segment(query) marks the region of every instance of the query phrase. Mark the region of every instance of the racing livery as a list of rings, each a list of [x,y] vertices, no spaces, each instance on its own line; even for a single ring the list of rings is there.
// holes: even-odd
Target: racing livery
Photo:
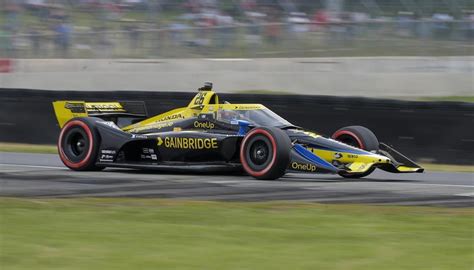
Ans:
[[[288,171],[308,173],[333,173],[348,178],[359,178],[369,175],[377,168],[394,173],[424,172],[421,167],[386,144],[380,143],[372,131],[362,126],[350,126],[339,129],[330,138],[293,125],[261,104],[233,104],[226,102],[220,103],[218,95],[213,91],[211,83],[206,83],[186,107],[176,109],[148,118],[144,102],[109,102],[55,101],[53,105],[61,131],[58,142],[58,152],[63,163],[72,170],[100,170],[106,167],[116,167],[170,170],[198,169],[203,170],[240,170],[258,179],[278,179]]]

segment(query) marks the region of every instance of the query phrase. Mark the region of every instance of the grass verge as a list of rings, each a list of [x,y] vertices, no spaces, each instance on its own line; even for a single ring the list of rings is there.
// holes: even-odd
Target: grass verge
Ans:
[[[443,96],[439,97],[419,97],[418,100],[423,101],[450,101],[463,102],[474,103],[474,96]]]
[[[474,166],[464,165],[457,165],[441,164],[423,163],[419,166],[422,166],[427,171],[435,171],[454,172],[463,172],[474,173]]]
[[[0,224],[1,242],[0,263],[6,269],[217,269],[401,269],[471,269],[474,262],[473,229],[473,219],[474,209],[448,209],[442,208],[342,205],[328,205],[280,202],[262,203],[199,202],[172,200],[142,199],[22,199],[0,198]]]
[[[1,143],[0,141],[0,152],[10,152],[31,153],[42,153],[53,154],[57,154],[57,147],[54,145],[43,145],[33,144],[11,143]]]

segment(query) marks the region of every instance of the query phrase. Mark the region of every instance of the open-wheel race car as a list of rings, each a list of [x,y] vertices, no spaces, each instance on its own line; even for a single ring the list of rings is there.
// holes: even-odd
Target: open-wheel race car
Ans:
[[[212,83],[206,83],[186,107],[179,108],[148,118],[144,102],[109,102],[55,101],[53,104],[58,122],[61,129],[58,142],[58,152],[63,163],[72,170],[100,170],[106,167],[118,167],[169,170],[216,170],[223,169],[240,170],[258,179],[278,179],[288,171],[310,173],[327,173],[338,174],[347,178],[359,178],[369,175],[377,168],[394,173],[424,172],[421,167],[386,144],[380,143],[372,131],[362,126],[350,126],[339,129],[330,138],[296,126],[292,124],[261,104],[233,104],[226,102],[220,103],[219,97],[212,89]]]

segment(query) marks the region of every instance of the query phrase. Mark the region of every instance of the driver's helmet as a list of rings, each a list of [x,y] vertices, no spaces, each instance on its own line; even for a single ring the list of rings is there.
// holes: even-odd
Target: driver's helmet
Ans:
[[[235,121],[241,119],[241,117],[237,111],[231,110],[219,110],[218,113],[218,120],[231,123],[233,121]]]

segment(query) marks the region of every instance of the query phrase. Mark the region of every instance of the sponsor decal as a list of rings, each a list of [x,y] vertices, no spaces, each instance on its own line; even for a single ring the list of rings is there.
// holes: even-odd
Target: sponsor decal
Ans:
[[[234,109],[237,110],[255,110],[262,109],[262,106],[258,105],[238,105],[234,106]]]
[[[145,154],[152,154],[154,153],[154,149],[150,148],[142,148],[142,152]]]
[[[84,107],[84,103],[78,103],[70,102],[66,102],[65,104],[65,108],[70,110],[73,113],[84,113],[86,112]]]
[[[217,138],[197,138],[175,137],[165,137],[164,139],[158,136],[157,141],[157,145],[163,147],[177,149],[217,149],[218,145]]]
[[[148,137],[146,135],[138,134],[132,134],[131,137],[133,139],[147,139]]]
[[[316,171],[317,167],[316,166],[312,164],[300,163],[296,162],[292,162],[291,164],[291,168],[294,170],[304,171],[311,172],[312,172]]]
[[[214,129],[215,125],[214,123],[210,122],[206,122],[194,121],[194,126],[195,128],[210,129]]]
[[[347,157],[350,158],[354,159],[358,158],[358,155],[352,154],[347,154]]]
[[[145,160],[157,160],[157,155],[155,154],[155,150],[152,148],[142,148],[142,153],[140,157]]]
[[[108,126],[115,129],[119,129],[120,131],[120,129],[114,122],[110,121],[100,121],[98,122],[104,125]]]
[[[102,162],[113,162],[114,158],[116,154],[116,151],[114,150],[110,150],[104,149],[106,150],[101,150],[99,161]]]
[[[93,103],[95,102],[91,103],[87,103],[86,102],[85,107],[88,112],[111,112],[109,111],[118,112],[125,112],[125,111],[120,103],[116,102],[95,103]]]
[[[205,97],[207,93],[205,92],[199,92],[196,96],[194,101],[194,105],[202,105],[204,101]]]
[[[144,160],[157,160],[157,156],[158,155],[154,154],[149,155],[141,154],[140,158]]]
[[[334,152],[334,157],[335,159],[339,159],[343,157],[343,154],[338,152],[336,152],[335,154]]]
[[[185,117],[183,115],[179,114],[172,114],[174,115],[170,115],[162,118],[158,121],[164,121],[171,120],[180,119],[184,119]]]
[[[163,128],[172,126],[175,123],[173,122],[164,122],[166,123],[159,122],[155,122],[157,123],[149,124],[148,124],[144,126],[135,128],[130,131],[134,132],[138,132],[143,130],[154,129],[161,129]]]

